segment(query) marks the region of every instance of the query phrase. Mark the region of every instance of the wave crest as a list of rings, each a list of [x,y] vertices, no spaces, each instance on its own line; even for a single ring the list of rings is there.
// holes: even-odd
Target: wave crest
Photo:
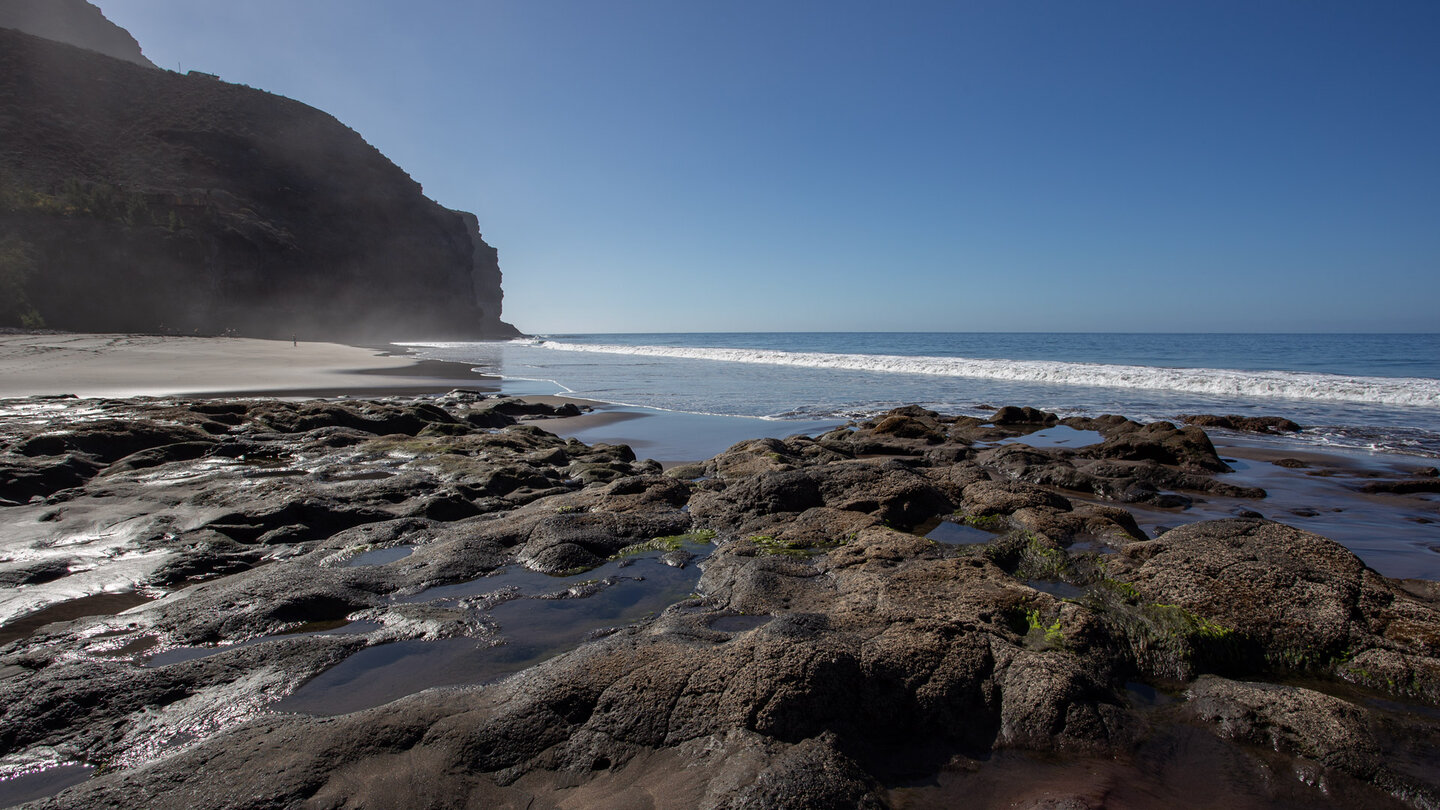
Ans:
[[[757,349],[588,344],[541,340],[538,346],[558,351],[585,352],[882,373],[929,375],[1049,384],[1174,391],[1227,397],[1274,398],[1440,408],[1440,380],[1421,378],[1396,378],[1353,376],[1305,372],[1156,367],[1049,361],[797,352]]]

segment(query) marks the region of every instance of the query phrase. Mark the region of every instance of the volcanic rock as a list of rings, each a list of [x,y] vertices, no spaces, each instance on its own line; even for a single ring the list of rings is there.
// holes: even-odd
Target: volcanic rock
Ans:
[[[1263,433],[1292,433],[1301,431],[1302,427],[1288,418],[1273,416],[1251,417],[1235,415],[1205,415],[1182,415],[1180,418],[1184,425],[1194,425],[1204,427],[1215,427],[1239,431]]]
[[[1093,498],[1128,481],[1204,482],[1205,447],[1192,432],[1105,419],[1089,423],[1126,439],[1093,456],[1077,450],[986,447],[977,422],[909,410],[814,439],[746,441],[677,479],[622,446],[587,447],[527,425],[472,426],[482,402],[245,403],[243,408],[110,402],[102,410],[136,436],[161,423],[205,433],[216,448],[243,447],[256,460],[177,453],[150,466],[119,464],[81,483],[63,510],[143,495],[198,512],[159,518],[138,548],[169,554],[147,582],[190,587],[128,613],[50,625],[0,650],[1,754],[56,749],[111,767],[48,805],[222,806],[237,795],[250,804],[346,806],[401,795],[412,804],[508,806],[660,802],[681,806],[890,806],[889,786],[931,779],[956,763],[982,763],[1002,749],[1121,762],[1180,727],[1222,746],[1256,746],[1317,784],[1342,777],[1424,807],[1440,781],[1410,767],[1440,735],[1431,715],[1323,693],[1320,686],[1440,705],[1440,596],[1430,584],[1388,581],[1331,540],[1261,519],[1189,523],[1148,541],[1128,511]],[[697,591],[648,620],[605,630],[581,645],[497,682],[431,690],[336,718],[270,713],[264,707],[346,656],[383,643],[446,639],[495,643],[496,626],[484,612],[516,594],[424,601],[425,589],[472,582],[510,564],[566,574],[640,552],[700,565]],[[205,657],[148,668],[94,652],[123,643],[202,647]],[[877,458],[856,454],[888,420],[891,440],[934,449],[983,447],[954,461],[927,452]],[[944,518],[993,531],[990,541],[951,547],[919,533]],[[1147,708],[1131,698],[1136,683],[1187,691],[1190,699],[1170,709]],[[319,621],[373,623],[354,635],[278,635]],[[59,565],[0,568],[17,585],[66,574]],[[158,473],[183,495],[180,506],[144,487]],[[616,580],[598,578],[567,589],[566,598],[584,599]],[[405,546],[388,564],[352,565],[360,554]],[[1087,491],[1034,482],[1068,469]],[[154,746],[193,734],[197,740],[163,756]],[[18,435],[3,458],[38,460],[13,450],[35,436]],[[1266,682],[1302,676],[1317,688]]]
[[[474,216],[437,206],[409,176],[334,117],[295,101],[203,74],[179,75],[5,28],[0,30],[0,119],[8,136],[0,155],[0,241],[8,247],[0,271],[8,295],[0,304],[0,325],[61,328],[80,331],[221,334],[359,342],[374,338],[475,339],[519,334],[500,320],[502,292],[495,250],[481,239]],[[35,6],[94,9],[75,0],[7,1],[1,9]]]
[[[106,19],[100,9],[85,0],[0,0],[0,28],[9,28],[94,51],[146,67],[155,67],[141,52],[141,48],[129,32]]]

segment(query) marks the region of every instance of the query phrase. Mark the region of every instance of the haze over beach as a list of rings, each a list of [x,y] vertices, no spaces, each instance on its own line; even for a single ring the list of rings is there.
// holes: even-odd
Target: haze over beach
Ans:
[[[0,807],[990,808],[1440,808],[1440,166],[1440,9],[1427,3],[741,3],[85,0],[0,0]]]
[[[139,39],[160,67],[201,70],[315,104],[358,130],[446,205],[476,212],[503,252],[508,316],[526,332],[880,331],[1217,332],[1437,332],[1440,294],[1440,153],[1440,55],[1433,46],[1440,10],[1427,2],[1103,3],[785,3],[409,3],[263,0],[221,5],[183,0],[103,0],[97,5]]]

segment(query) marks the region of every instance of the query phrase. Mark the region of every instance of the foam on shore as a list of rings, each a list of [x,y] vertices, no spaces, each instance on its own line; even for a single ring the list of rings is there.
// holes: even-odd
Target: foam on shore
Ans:
[[[1283,371],[1253,371],[1205,368],[1177,368],[1068,362],[927,356],[912,356],[794,352],[759,349],[681,347],[638,345],[585,344],[546,340],[537,344],[543,348],[560,351],[660,357],[823,369],[955,377],[1051,384],[1173,391],[1214,396],[1288,399],[1440,408],[1440,380],[1402,377],[1394,378]]]

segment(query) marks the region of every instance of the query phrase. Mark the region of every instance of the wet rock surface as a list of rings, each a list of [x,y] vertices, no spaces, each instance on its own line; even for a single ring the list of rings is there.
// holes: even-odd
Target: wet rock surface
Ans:
[[[1294,433],[1303,429],[1300,425],[1284,417],[1272,416],[1250,417],[1235,415],[1222,415],[1204,414],[1183,416],[1181,420],[1184,424],[1205,427],[1215,427],[1238,431],[1262,433]]]
[[[1209,495],[1263,499],[1264,493],[1214,479],[1228,467],[1199,426],[1141,425],[1119,417],[1064,419],[1029,408],[1003,408],[989,421],[908,407],[813,438],[744,441],[713,459],[663,471],[623,446],[586,446],[516,421],[570,412],[459,392],[438,399],[373,401],[25,401],[0,424],[0,515],[9,539],[0,573],[11,594],[5,625],[75,592],[100,553],[132,559],[130,586],[160,598],[130,610],[39,626],[0,649],[0,764],[16,774],[46,761],[97,765],[103,771],[40,806],[386,806],[552,806],[869,807],[943,805],[947,774],[1001,772],[1010,751],[1147,769],[1160,750],[1198,739],[1228,764],[1212,775],[1284,804],[1296,792],[1316,806],[1436,806],[1440,780],[1421,764],[1440,744],[1440,599],[1431,582],[1386,580],[1334,541],[1260,518],[1194,522],[1148,539],[1124,504],[1178,509]],[[693,590],[648,619],[617,621],[505,678],[430,690],[331,718],[276,712],[274,705],[358,652],[466,640],[499,650],[523,644],[497,616],[518,598],[588,600],[679,566],[699,574]],[[980,542],[949,545],[925,537],[942,521],[984,531]],[[1079,446],[1026,446],[1026,435],[1065,428],[1088,438]],[[1068,806],[1104,806],[1104,799],[1071,794]],[[1175,697],[1137,702],[1136,688]]]

